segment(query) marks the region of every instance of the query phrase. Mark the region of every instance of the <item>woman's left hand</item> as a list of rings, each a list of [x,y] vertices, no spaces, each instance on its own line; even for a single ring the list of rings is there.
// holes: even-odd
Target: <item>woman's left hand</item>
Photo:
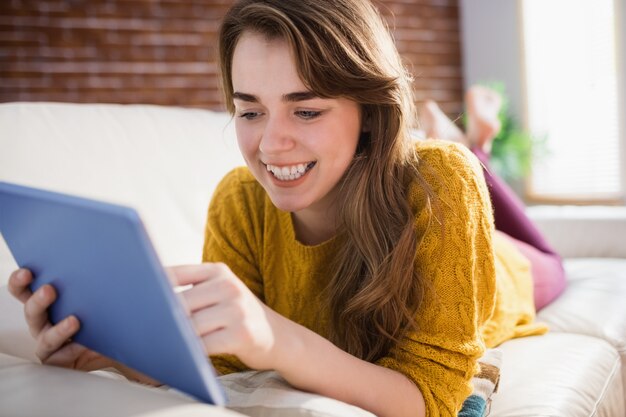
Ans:
[[[209,355],[226,353],[235,355],[249,367],[259,370],[276,368],[278,337],[281,329],[285,327],[287,320],[261,302],[235,274],[223,263],[205,263],[198,265],[178,266],[167,268],[174,285],[179,286],[192,285],[192,287],[181,292],[182,298],[197,334],[201,337],[207,354]]]

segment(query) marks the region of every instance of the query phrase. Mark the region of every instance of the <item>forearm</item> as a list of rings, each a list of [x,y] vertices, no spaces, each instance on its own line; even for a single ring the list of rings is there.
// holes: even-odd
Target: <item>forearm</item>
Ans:
[[[281,360],[276,370],[291,384],[297,388],[329,397],[358,406],[373,413],[379,417],[392,416],[425,416],[424,398],[415,384],[403,375],[397,372],[359,359],[343,351],[319,335],[293,322],[285,344],[281,344],[286,349],[280,356]]]

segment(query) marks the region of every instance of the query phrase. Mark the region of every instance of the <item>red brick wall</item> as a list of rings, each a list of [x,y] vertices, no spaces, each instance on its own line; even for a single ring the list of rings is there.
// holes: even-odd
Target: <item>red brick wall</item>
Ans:
[[[144,103],[201,107],[213,109],[223,109],[217,84],[216,37],[220,19],[233,0],[0,0],[0,102],[15,101],[42,101]],[[454,117],[461,111],[462,83],[459,32],[459,8],[456,0],[376,0],[377,4],[393,29],[397,45],[415,76],[416,98],[420,101],[430,97],[439,101],[446,112]]]

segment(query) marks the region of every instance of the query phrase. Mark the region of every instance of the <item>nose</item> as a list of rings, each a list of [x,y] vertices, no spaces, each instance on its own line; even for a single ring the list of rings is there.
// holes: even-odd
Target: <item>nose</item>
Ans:
[[[276,155],[290,150],[295,147],[294,132],[293,128],[288,120],[279,116],[268,116],[267,121],[264,128],[259,146],[259,150],[266,155]]]

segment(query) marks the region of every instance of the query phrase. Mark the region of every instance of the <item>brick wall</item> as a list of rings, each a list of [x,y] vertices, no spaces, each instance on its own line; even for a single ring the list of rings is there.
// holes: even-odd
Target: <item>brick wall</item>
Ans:
[[[220,19],[233,0],[0,0],[0,102],[15,101],[42,101],[144,103],[201,107],[213,109],[223,109],[217,84],[216,37]],[[436,99],[450,116],[456,117],[461,110],[462,84],[459,31],[458,0],[375,0],[393,30],[398,47],[415,76],[416,97],[418,101],[430,98]]]

